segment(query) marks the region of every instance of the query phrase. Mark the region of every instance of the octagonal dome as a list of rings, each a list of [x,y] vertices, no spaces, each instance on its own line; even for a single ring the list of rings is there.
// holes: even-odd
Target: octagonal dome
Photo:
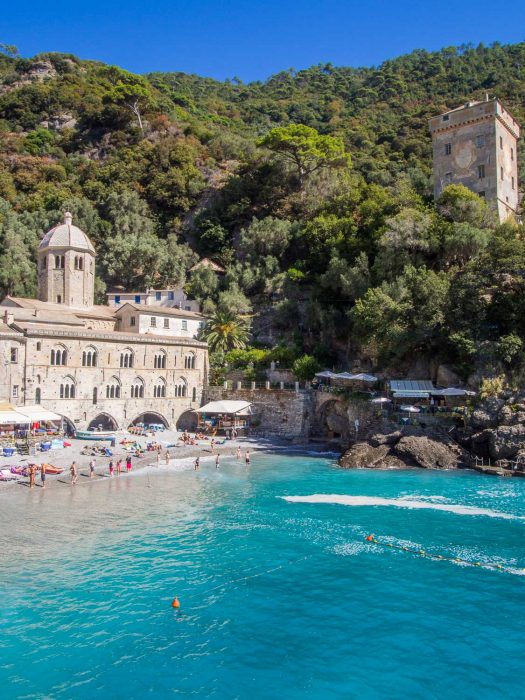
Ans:
[[[39,250],[54,248],[61,248],[59,249],[69,248],[80,251],[86,251],[95,256],[95,250],[87,235],[79,228],[72,224],[72,213],[66,212],[64,216],[64,222],[50,229],[45,235],[39,245]]]

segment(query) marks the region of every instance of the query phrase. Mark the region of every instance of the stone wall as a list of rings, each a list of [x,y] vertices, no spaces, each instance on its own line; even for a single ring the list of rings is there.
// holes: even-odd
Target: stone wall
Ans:
[[[221,387],[207,387],[204,391],[205,402],[217,400],[242,400],[252,402],[254,414],[252,431],[250,433],[264,437],[274,436],[292,440],[299,440],[309,437],[314,413],[314,394],[310,391],[289,391],[258,389],[253,390],[245,389],[225,389]]]

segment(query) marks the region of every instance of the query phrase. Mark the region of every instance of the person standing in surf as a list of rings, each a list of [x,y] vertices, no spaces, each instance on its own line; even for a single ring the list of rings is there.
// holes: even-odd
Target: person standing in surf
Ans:
[[[126,460],[126,471],[129,473],[131,471],[132,467],[131,457],[129,455]]]
[[[89,478],[91,479],[94,477],[96,464],[96,460],[94,458],[90,461],[89,466]]]
[[[250,454],[249,450],[246,450],[245,457],[245,461],[246,465],[249,465],[250,463]]]
[[[215,465],[216,469],[220,468],[219,467],[220,457],[218,452],[216,456]]]
[[[70,468],[71,480],[71,486],[75,485],[77,481],[78,477],[78,471],[77,466],[75,461],[71,464]]]
[[[43,489],[45,489],[46,483],[46,465],[45,463],[41,465],[41,484]]]

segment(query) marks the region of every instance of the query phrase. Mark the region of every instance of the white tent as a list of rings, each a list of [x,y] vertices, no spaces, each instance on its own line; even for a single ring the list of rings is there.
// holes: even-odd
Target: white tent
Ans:
[[[39,405],[24,405],[26,406],[20,407],[20,411],[25,415],[31,419],[31,422],[48,421],[60,421],[63,419],[60,415],[46,409]]]
[[[251,403],[246,401],[221,400],[223,401],[213,401],[205,405],[200,408],[196,409],[196,413],[207,414],[223,414],[246,415],[251,415]]]
[[[27,424],[32,423],[31,419],[22,413],[17,410],[16,408],[9,404],[0,404],[0,425]]]
[[[431,394],[435,396],[451,396],[449,397],[458,396],[474,396],[475,392],[459,388],[454,388],[450,388],[438,389],[432,391]]]
[[[372,383],[373,383],[379,380],[376,376],[364,373],[359,373],[352,376],[353,380],[360,381]]]
[[[333,378],[338,376],[338,375],[330,371],[326,370],[325,371],[319,372],[315,374],[315,377],[322,378],[326,378],[328,379]]]
[[[392,400],[385,397],[379,397],[371,399],[371,402],[377,404],[390,403],[391,401]]]
[[[416,406],[410,405],[404,405],[400,407],[401,412],[402,411],[412,413],[419,413],[420,409]]]

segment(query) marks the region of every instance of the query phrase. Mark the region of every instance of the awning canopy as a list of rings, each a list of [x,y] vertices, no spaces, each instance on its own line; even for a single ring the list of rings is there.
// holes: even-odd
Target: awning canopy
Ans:
[[[371,383],[378,381],[378,379],[376,376],[364,373],[360,373],[353,375],[353,379],[357,381],[361,381]]]
[[[315,377],[322,378],[332,378],[337,376],[338,375],[328,370],[324,370],[326,371],[319,372],[315,374]]]
[[[40,405],[26,405],[18,409],[35,422],[42,421],[59,421],[63,419],[60,415],[48,410],[44,408]]]
[[[435,388],[431,380],[390,380],[389,385],[391,391],[396,393],[416,392],[426,392],[427,394],[433,392]]]
[[[431,394],[435,396],[451,396],[449,397],[458,396],[474,396],[475,392],[467,390],[461,388],[457,388],[449,387],[451,388],[437,389],[432,391]]]
[[[378,381],[378,378],[373,375],[371,375],[364,373],[359,373],[355,374],[347,372],[342,372],[337,374],[332,374],[332,378],[349,380],[350,381],[359,381],[371,383]]]
[[[196,412],[202,414],[220,414],[251,415],[251,403],[244,401],[223,400],[221,401],[213,401],[197,409]]]
[[[429,398],[429,392],[421,391],[413,390],[415,391],[403,391],[395,392],[393,395],[394,398]]]
[[[7,403],[2,403],[0,406],[0,425],[24,424],[28,424],[32,422],[30,418],[17,410],[17,408]]]

